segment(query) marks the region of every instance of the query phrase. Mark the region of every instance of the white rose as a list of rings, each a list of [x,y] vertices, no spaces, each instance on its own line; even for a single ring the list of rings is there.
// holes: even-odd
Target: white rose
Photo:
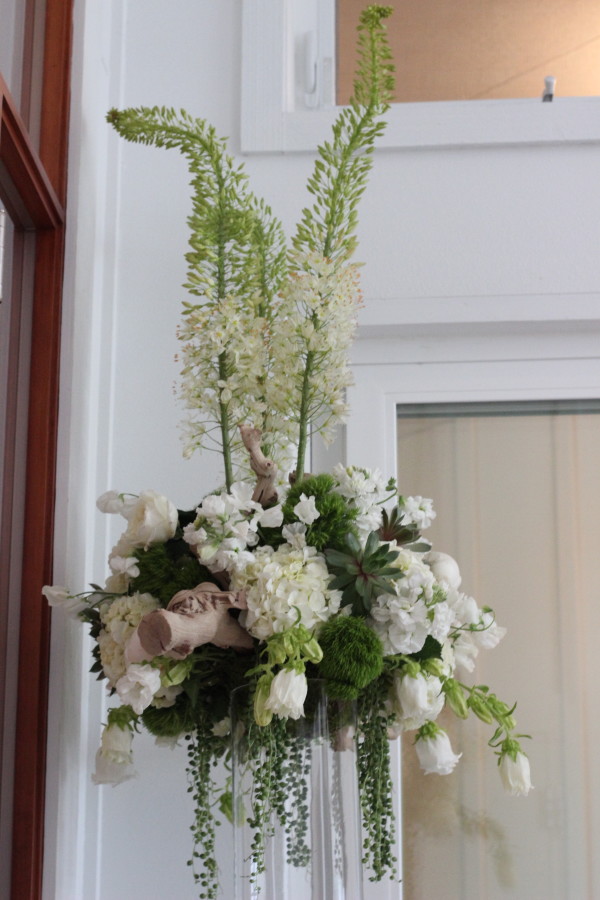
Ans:
[[[462,580],[457,562],[449,555],[445,553],[436,551],[429,551],[423,558],[431,570],[437,582],[443,587],[458,590]]]
[[[438,728],[434,734],[418,738],[415,745],[419,762],[425,774],[439,774],[443,775],[451,773],[460,759],[461,754],[454,754],[447,733]]]
[[[513,796],[526,796],[532,788],[529,761],[527,756],[520,751],[517,751],[514,757],[509,753],[503,754],[500,759],[499,770],[502,783],[505,789]]]
[[[97,784],[118,784],[133,777],[137,774],[132,764],[132,732],[130,728],[123,729],[114,723],[105,727],[101,741],[101,746],[97,752],[95,771],[91,779]]]
[[[135,504],[126,514],[129,523],[124,536],[132,547],[143,546],[146,550],[152,543],[163,542],[174,536],[178,522],[178,514],[175,505],[165,497],[153,491],[143,491]]]
[[[265,704],[266,709],[283,718],[299,719],[303,714],[303,708],[307,693],[307,683],[306,676],[293,670],[284,669],[277,673],[271,684],[269,696]]]
[[[425,676],[419,672],[414,678],[407,674],[394,680],[394,697],[396,701],[396,710],[403,726],[407,730],[421,727],[427,720],[434,720],[440,713],[444,705],[445,700],[440,679],[433,676]]]
[[[306,525],[312,524],[320,515],[316,507],[314,496],[307,497],[304,493],[302,493],[298,504],[293,509],[293,511],[299,520]]]
[[[80,597],[70,595],[66,588],[59,586],[43,586],[42,592],[50,606],[61,608],[65,614],[72,618],[76,618],[80,612],[86,608],[87,604],[82,601]]]
[[[116,690],[123,704],[131,706],[135,713],[139,716],[150,704],[154,696],[161,688],[161,680],[159,671],[151,666],[139,664],[131,664],[125,673],[116,683]]]

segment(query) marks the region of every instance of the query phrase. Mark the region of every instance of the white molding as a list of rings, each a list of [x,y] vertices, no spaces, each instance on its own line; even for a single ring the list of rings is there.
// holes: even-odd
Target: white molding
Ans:
[[[393,104],[387,116],[387,130],[378,143],[378,148],[389,149],[540,145],[600,142],[600,97],[555,98],[552,103],[543,103],[538,99],[457,101]],[[339,110],[335,108],[296,111],[293,107],[293,8],[295,0],[244,0],[242,27],[242,74],[241,149],[243,153],[313,151],[328,133]]]

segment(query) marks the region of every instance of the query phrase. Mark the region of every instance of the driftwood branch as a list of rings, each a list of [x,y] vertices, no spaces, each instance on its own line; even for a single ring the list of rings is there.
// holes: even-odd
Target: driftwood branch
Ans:
[[[126,649],[127,662],[137,662],[160,655],[182,660],[197,647],[207,643],[212,643],[219,647],[249,649],[253,644],[252,636],[228,613],[230,609],[247,609],[244,592],[222,591],[213,583],[205,582],[192,589],[179,592],[173,597],[166,609],[155,610],[147,614],[140,622]]]
[[[261,447],[262,432],[258,429],[248,425],[240,425],[240,432],[244,445],[250,456],[250,464],[253,471],[257,476],[257,483],[252,498],[256,502],[260,503],[264,508],[277,500],[277,494],[274,484],[277,473],[277,465],[263,454]]]

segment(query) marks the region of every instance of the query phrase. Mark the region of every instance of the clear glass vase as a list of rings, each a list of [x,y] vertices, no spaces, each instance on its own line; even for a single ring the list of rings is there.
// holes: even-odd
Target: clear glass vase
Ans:
[[[296,720],[274,718],[270,726],[261,729],[254,721],[250,691],[245,686],[232,693],[233,777],[235,900],[363,900],[361,826],[356,745],[356,711],[353,704],[327,699],[323,681],[310,681],[303,717]]]

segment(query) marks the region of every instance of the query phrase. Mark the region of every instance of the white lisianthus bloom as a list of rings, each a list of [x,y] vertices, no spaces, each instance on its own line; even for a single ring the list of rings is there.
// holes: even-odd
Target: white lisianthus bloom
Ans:
[[[154,491],[149,490],[142,492],[133,506],[123,512],[128,521],[128,526],[123,536],[129,543],[131,547],[143,547],[147,549],[151,544],[168,540],[174,536],[178,523],[178,515],[177,508],[170,500]]]
[[[43,586],[42,593],[50,606],[61,608],[66,615],[72,618],[77,618],[79,613],[87,607],[86,603],[82,601],[80,597],[70,595],[66,588],[59,586]]]
[[[306,526],[299,522],[283,526],[282,531],[282,535],[288,544],[296,550],[302,550],[306,545]]]
[[[420,728],[427,721],[432,721],[436,719],[443,708],[445,700],[440,679],[434,676],[425,675],[420,672],[414,677],[408,674],[395,677],[392,690],[392,696],[393,708],[402,728],[407,730]]]
[[[271,683],[269,696],[264,707],[282,718],[299,719],[304,713],[304,703],[307,693],[307,680],[305,674],[288,669],[283,669],[276,674]]]
[[[293,508],[293,511],[299,520],[306,525],[312,524],[320,515],[316,507],[314,496],[307,496],[302,492],[299,503]]]
[[[488,612],[484,612],[481,617],[481,622],[484,627],[480,630],[472,632],[472,638],[478,647],[484,649],[494,649],[507,633],[507,629],[497,624],[492,613]]]
[[[283,521],[283,512],[281,504],[276,505],[265,509],[258,517],[258,524],[263,527],[273,528],[280,527]]]
[[[225,737],[231,733],[231,719],[228,715],[214,725],[211,730],[213,735],[220,737]]]
[[[91,778],[95,784],[111,784],[116,785],[137,775],[132,763],[132,741],[133,735],[130,727],[122,728],[116,724],[110,724],[105,727],[102,736],[101,745],[96,755],[95,764],[95,771]]]
[[[424,733],[417,736],[415,746],[419,762],[425,774],[436,774],[445,775],[452,773],[462,754],[455,754],[452,749],[448,735],[436,726],[430,728],[426,724],[423,729]]]
[[[421,530],[430,526],[436,517],[436,513],[433,509],[433,503],[431,499],[421,497],[421,496],[400,498],[399,506],[403,513],[403,522],[415,524]]]
[[[501,780],[504,788],[513,796],[526,796],[532,788],[531,780],[529,758],[519,750],[517,751],[503,753],[500,758],[499,769]]]
[[[123,704],[130,706],[138,716],[150,705],[154,697],[161,689],[161,676],[158,670],[148,665],[138,664],[131,664],[121,678],[116,683],[116,690]]]
[[[475,661],[479,652],[478,648],[474,642],[473,637],[471,633],[461,633],[453,643],[452,647],[454,655],[454,665],[470,673],[474,671],[475,665]]]
[[[462,581],[459,568],[456,560],[448,554],[437,551],[430,551],[422,558],[429,566],[436,580],[440,586],[446,589],[451,588],[457,591]]]
[[[99,497],[96,502],[97,508],[102,512],[108,514],[120,514],[127,518],[127,511],[131,509],[137,501],[137,497],[130,495],[124,495],[112,490],[106,492]]]
[[[152,706],[159,708],[167,708],[173,706],[176,701],[176,697],[184,690],[180,684],[178,685],[163,685],[154,695],[152,702]]]

